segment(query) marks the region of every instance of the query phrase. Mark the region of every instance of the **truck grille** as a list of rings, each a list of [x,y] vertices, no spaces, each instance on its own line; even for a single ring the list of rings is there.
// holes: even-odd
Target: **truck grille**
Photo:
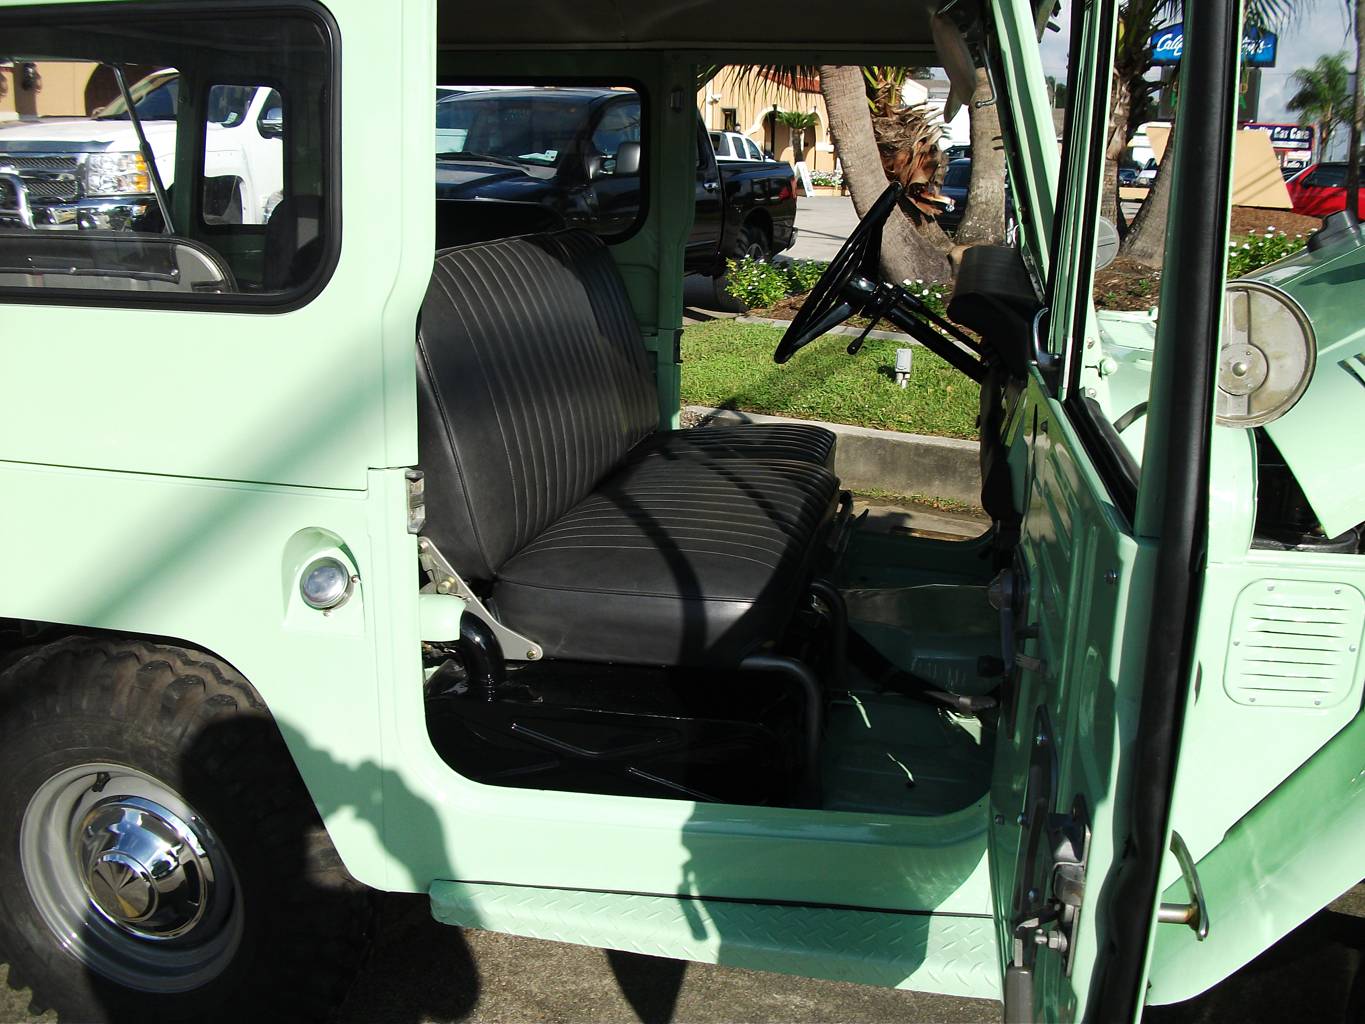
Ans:
[[[79,164],[79,154],[38,155],[18,154],[7,154],[0,152],[0,166],[11,166],[18,172],[24,183],[31,201],[71,201],[79,197],[79,185],[76,177]]]

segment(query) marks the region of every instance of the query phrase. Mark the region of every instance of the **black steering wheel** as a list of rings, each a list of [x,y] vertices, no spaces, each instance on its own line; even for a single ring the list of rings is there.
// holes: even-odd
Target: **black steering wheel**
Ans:
[[[850,317],[863,311],[872,302],[874,292],[870,289],[850,289],[849,285],[858,277],[870,282],[878,281],[883,228],[902,195],[902,185],[893,181],[855,228],[803,303],[774,351],[774,361],[779,364],[787,362],[795,353]]]

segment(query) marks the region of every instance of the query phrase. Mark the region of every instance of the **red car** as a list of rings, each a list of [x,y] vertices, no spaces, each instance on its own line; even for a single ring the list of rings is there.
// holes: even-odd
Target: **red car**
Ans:
[[[1348,166],[1346,162],[1324,162],[1308,166],[1286,183],[1294,213],[1314,217],[1323,217],[1346,208],[1345,184]],[[1365,186],[1358,190],[1357,203],[1357,213],[1365,219]]]

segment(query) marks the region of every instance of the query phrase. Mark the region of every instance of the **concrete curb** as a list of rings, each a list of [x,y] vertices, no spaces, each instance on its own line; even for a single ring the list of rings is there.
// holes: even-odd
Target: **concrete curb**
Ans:
[[[908,346],[920,346],[920,342],[909,335],[895,331],[875,330],[869,333],[869,338],[881,340],[897,340]],[[737,322],[786,328],[792,321],[775,318],[741,315],[730,318]],[[825,333],[856,337],[862,333],[862,328],[841,325],[830,329]]]
[[[800,420],[728,409],[686,405],[685,410],[706,423],[718,425],[749,423],[809,423],[829,429],[838,436],[835,470],[844,487],[856,490],[889,492],[904,495],[925,495],[962,502],[975,506],[980,504],[981,490],[978,442],[957,439],[919,435],[839,424]]]

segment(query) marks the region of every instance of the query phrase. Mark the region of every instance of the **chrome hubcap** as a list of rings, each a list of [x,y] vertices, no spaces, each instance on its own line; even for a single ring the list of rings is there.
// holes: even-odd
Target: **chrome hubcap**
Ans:
[[[218,975],[231,960],[241,938],[243,918],[240,890],[228,854],[210,828],[176,792],[143,772],[112,764],[89,764],[59,772],[37,789],[21,823],[20,849],[26,884],[37,910],[62,946],[92,970],[126,987],[153,992],[179,992],[199,987]]]
[[[157,941],[185,934],[200,922],[211,900],[214,883],[213,865],[204,846],[191,827],[170,810],[149,800],[132,797],[99,803],[88,812],[78,828],[74,858],[84,866],[84,883],[94,905],[109,921],[143,937]]]

